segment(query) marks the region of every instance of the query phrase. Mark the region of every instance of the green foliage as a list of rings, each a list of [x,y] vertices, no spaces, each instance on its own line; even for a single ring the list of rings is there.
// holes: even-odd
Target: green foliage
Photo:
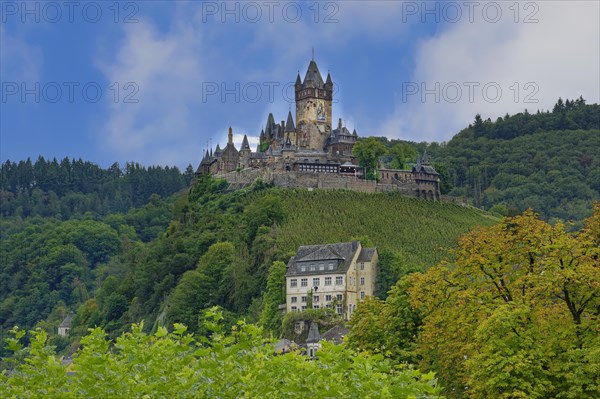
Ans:
[[[411,277],[409,276],[401,279],[394,285],[385,301],[370,296],[364,301],[360,302],[357,308],[353,313],[350,323],[351,327],[348,337],[348,345],[353,348],[370,353],[380,353],[395,362],[413,364],[419,359],[415,346],[421,323],[421,312],[411,306],[407,290],[411,285]]]
[[[210,338],[196,341],[183,325],[175,323],[173,333],[161,326],[153,336],[143,332],[143,324],[133,325],[131,331],[123,334],[113,342],[106,339],[106,333],[99,328],[91,329],[89,334],[81,340],[82,346],[74,357],[72,366],[63,366],[53,350],[45,345],[46,337],[44,331],[32,331],[31,347],[20,348],[19,337],[10,339],[9,344],[17,353],[14,367],[0,374],[0,382],[7,397],[38,397],[45,396],[66,398],[145,397],[184,397],[257,398],[273,397],[290,398],[418,398],[436,398],[440,392],[433,374],[423,374],[413,368],[397,368],[382,357],[355,353],[341,345],[335,346],[325,343],[318,353],[320,358],[310,361],[298,351],[275,356],[273,344],[261,338],[262,330],[239,321],[230,334],[224,334],[219,322],[223,315],[215,311],[207,324],[213,332]]]
[[[271,332],[274,337],[279,337],[281,332],[282,318],[282,312],[279,308],[279,304],[285,304],[286,300],[285,292],[286,280],[285,282],[286,264],[282,261],[275,261],[270,269],[267,284],[267,289],[263,299],[263,307],[260,318],[260,324],[267,332]]]
[[[368,137],[357,141],[352,150],[353,155],[357,157],[359,165],[365,168],[366,179],[375,179],[375,171],[377,167],[377,162],[380,156],[386,153],[386,147],[380,143],[375,137]]]
[[[153,194],[168,197],[189,185],[193,176],[191,166],[182,174],[177,167],[165,167],[155,166],[146,168],[136,163],[127,163],[122,170],[117,162],[107,169],[103,169],[92,163],[66,158],[59,162],[55,159],[46,161],[41,155],[33,165],[30,159],[16,163],[8,160],[0,166],[0,215],[25,217],[38,216],[60,218],[64,220],[90,212],[97,217],[119,212],[124,213],[134,207],[139,207],[147,203]]]
[[[423,318],[417,349],[423,368],[436,371],[445,387],[448,397],[469,397],[594,398],[600,395],[598,344],[600,340],[598,328],[600,303],[600,204],[595,204],[593,215],[586,222],[585,229],[575,233],[566,233],[563,224],[552,226],[540,220],[530,210],[516,217],[506,218],[499,225],[469,234],[462,238],[452,263],[443,262],[421,275],[415,273],[409,291],[411,305],[422,312]]]

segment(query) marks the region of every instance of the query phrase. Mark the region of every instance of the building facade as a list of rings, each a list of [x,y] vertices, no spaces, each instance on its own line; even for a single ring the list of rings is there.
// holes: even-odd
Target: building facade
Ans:
[[[377,271],[378,255],[375,248],[363,248],[359,240],[345,243],[301,246],[296,255],[292,257],[288,263],[286,271],[286,312],[305,311],[308,307],[317,308],[331,308],[348,320],[359,302],[374,294]]]

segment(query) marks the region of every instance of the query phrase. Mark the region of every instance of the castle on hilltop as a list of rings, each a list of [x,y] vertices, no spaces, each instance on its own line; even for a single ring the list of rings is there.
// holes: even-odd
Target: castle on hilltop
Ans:
[[[242,186],[250,184],[259,178],[279,186],[336,189],[349,189],[368,192],[385,191],[396,191],[426,199],[439,199],[439,175],[423,156],[411,170],[379,169],[379,181],[364,180],[364,167],[359,166],[351,150],[358,139],[357,130],[349,131],[340,118],[334,127],[332,116],[333,82],[329,73],[324,81],[314,58],[309,65],[303,81],[298,73],[295,84],[295,121],[290,109],[286,121],[276,122],[272,112],[268,115],[266,126],[260,133],[260,141],[256,151],[252,151],[246,134],[239,150],[233,145],[233,128],[229,128],[227,144],[222,150],[218,144],[215,150],[206,150],[196,173],[200,175],[212,174],[225,179],[233,186]]]

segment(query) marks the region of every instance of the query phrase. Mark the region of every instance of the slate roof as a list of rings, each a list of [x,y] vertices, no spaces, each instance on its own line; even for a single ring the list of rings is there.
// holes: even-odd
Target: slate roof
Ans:
[[[245,133],[241,147],[241,150],[250,150],[250,147],[248,141],[247,136]]]
[[[59,328],[70,328],[72,319],[73,319],[74,315],[74,313],[69,313],[61,323],[59,326]]]
[[[311,60],[308,67],[304,80],[303,85],[305,87],[316,87],[320,88],[324,86],[324,83],[321,74],[315,61]],[[311,85],[307,84],[312,81]]]
[[[317,323],[313,321],[310,325],[309,332],[306,341],[306,343],[318,343],[321,339],[321,337],[319,333],[318,325]]]
[[[359,256],[358,261],[361,262],[370,262],[373,258],[374,255],[376,251],[376,248],[363,248]]]
[[[331,342],[337,345],[342,343],[344,337],[349,333],[349,329],[344,326],[338,326],[335,326],[321,335],[321,339]]]
[[[287,121],[285,127],[285,132],[295,132],[296,129],[295,126],[292,115],[291,110],[290,110],[288,114]]]
[[[343,273],[347,271],[353,258],[358,250],[358,241],[352,241],[352,242],[328,244],[300,246],[296,255],[289,260],[287,268],[286,276],[292,276],[308,274],[328,274]],[[336,265],[333,270],[317,270],[304,272],[300,271],[299,266],[303,264],[317,263],[320,261],[327,261],[328,264],[332,262]],[[363,248],[358,257],[360,259],[362,255],[366,258],[370,253],[369,261],[371,258],[376,248]],[[364,256],[361,252],[366,252]]]

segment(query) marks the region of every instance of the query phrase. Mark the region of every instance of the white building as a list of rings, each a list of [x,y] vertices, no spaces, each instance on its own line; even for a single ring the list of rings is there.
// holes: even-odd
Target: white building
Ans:
[[[312,299],[312,308],[319,308],[326,307],[333,308],[339,314],[343,315],[346,320],[350,318],[359,301],[374,294],[378,256],[376,248],[363,248],[359,240],[345,243],[301,246],[295,256],[288,262],[286,274],[286,311],[290,312],[307,310]]]

